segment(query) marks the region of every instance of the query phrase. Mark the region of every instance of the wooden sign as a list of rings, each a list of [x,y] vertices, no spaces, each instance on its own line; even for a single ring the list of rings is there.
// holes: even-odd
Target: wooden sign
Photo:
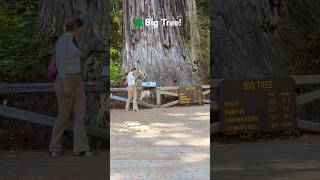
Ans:
[[[280,79],[245,80],[225,80],[220,83],[219,88],[219,116],[222,132],[227,135],[255,132],[267,132],[283,130],[295,127],[296,126],[295,111],[296,104],[295,81],[291,78],[282,78]]]
[[[202,87],[200,86],[186,86],[184,87],[179,87],[178,92],[179,100],[179,104],[187,105],[192,104],[203,104],[203,100]]]

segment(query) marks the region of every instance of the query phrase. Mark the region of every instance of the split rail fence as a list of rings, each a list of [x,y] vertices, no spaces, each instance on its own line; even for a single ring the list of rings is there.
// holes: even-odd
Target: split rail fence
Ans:
[[[173,106],[179,104],[178,95],[179,97],[178,92],[179,86],[169,86],[165,87],[159,87],[143,89],[144,88],[138,88],[137,91],[142,91],[147,90],[152,91],[156,91],[156,102],[154,103],[148,103],[140,101],[137,102],[138,105],[140,105],[151,108],[165,108]],[[110,99],[125,102],[127,101],[127,98],[115,95],[113,94],[117,92],[127,93],[127,88],[111,88],[110,91],[111,92]],[[210,85],[202,85],[202,93],[204,97],[203,102],[209,104],[210,104],[210,100],[205,98],[206,96],[210,94]],[[175,97],[173,101],[164,103],[163,105],[163,97],[164,95],[168,96]]]
[[[52,93],[54,92],[54,84],[52,83],[7,83],[0,83],[0,95],[26,94]],[[41,124],[47,126],[54,126],[55,117],[50,116],[37,113],[16,108],[3,105],[0,105],[0,116],[10,118],[21,120],[33,123]],[[101,128],[93,126],[88,126],[87,124],[86,129],[88,134],[92,136],[103,138],[108,138],[109,130],[105,128]],[[106,85],[101,83],[102,84],[90,83],[85,83],[85,91],[88,93],[99,93],[106,92]],[[66,129],[73,132],[73,123],[70,123]]]

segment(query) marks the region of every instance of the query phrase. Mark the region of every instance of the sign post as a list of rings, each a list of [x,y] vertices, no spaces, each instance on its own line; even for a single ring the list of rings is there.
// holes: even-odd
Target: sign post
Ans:
[[[291,78],[283,78],[279,79],[263,79],[259,80],[255,79],[251,80],[225,80],[220,83],[219,90],[219,112],[221,129],[224,134],[229,135],[244,133],[261,132],[268,132],[284,130],[295,127],[296,125],[295,110],[296,104],[295,81]]]
[[[203,104],[203,100],[202,87],[200,86],[185,86],[183,87],[179,87],[178,91],[179,103],[180,104],[186,105],[195,104]]]

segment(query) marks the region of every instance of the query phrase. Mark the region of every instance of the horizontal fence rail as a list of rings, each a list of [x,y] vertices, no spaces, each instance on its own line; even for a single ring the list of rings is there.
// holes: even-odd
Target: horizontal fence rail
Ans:
[[[138,101],[137,104],[147,107],[152,108],[165,108],[179,104],[179,100],[175,100],[165,104],[164,103],[163,105],[161,100],[163,95],[170,96],[178,98],[179,94],[175,91],[178,91],[179,87],[180,86],[168,86],[166,87],[162,87],[146,88],[146,89],[139,87],[138,86],[137,91],[141,91],[150,90],[156,91],[156,104],[152,104],[144,102]],[[127,88],[111,88],[110,91],[111,92],[110,99],[126,102],[127,100],[126,98],[114,95],[113,92],[122,92],[126,93],[127,92]],[[202,85],[202,89],[205,90],[202,92],[203,96],[210,94],[210,85]],[[210,100],[208,99],[203,99],[203,102],[206,103],[210,104]]]
[[[0,115],[4,117],[16,119],[26,121],[33,123],[35,123],[51,127],[54,125],[55,117],[45,115],[28,111],[23,110],[6,106],[0,105]],[[108,128],[101,128],[93,126],[86,126],[87,133],[92,136],[103,138],[105,138],[105,139],[109,137],[109,132]],[[66,129],[69,131],[73,131],[73,123],[70,122]]]
[[[33,123],[35,123],[47,126],[52,127],[56,118],[54,117],[33,112],[19,109],[7,106],[0,105],[0,116],[10,118],[16,119]],[[54,83],[0,83],[0,95],[20,94],[37,93],[54,93]],[[103,138],[109,138],[109,128],[101,128],[93,126],[88,126],[87,124],[86,129],[88,134],[92,136]],[[92,93],[107,92],[107,87],[105,83],[101,83],[85,82],[84,84],[86,92]],[[69,123],[67,130],[69,131],[73,131],[73,123]]]
[[[54,92],[54,83],[0,83],[0,94],[5,94],[24,93],[49,93]],[[107,86],[105,83],[101,83],[85,82],[84,84],[86,92],[107,92]]]

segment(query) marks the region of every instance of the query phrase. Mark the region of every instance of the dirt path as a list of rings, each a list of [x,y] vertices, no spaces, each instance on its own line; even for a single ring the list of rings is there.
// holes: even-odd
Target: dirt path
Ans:
[[[31,151],[27,152],[0,152],[0,180],[89,180],[107,180],[108,171],[108,152],[98,152],[96,157],[79,157],[75,156],[74,157],[72,153],[68,153],[63,156],[56,158],[49,157],[47,151]]]
[[[122,110],[112,110],[111,113],[111,179],[117,180],[120,179],[164,179],[168,180],[173,179],[191,179],[195,180],[198,179],[205,180],[210,178],[210,152],[209,148],[210,144],[209,130],[210,108],[209,104],[203,106],[181,107],[177,107],[162,109],[154,109],[142,110],[139,112],[126,112]]]
[[[311,138],[302,138],[294,140],[279,141],[264,143],[250,143],[232,144],[224,145],[214,144],[210,147],[213,149],[213,163],[211,166],[211,172],[215,180],[272,180],[320,180],[320,137],[313,137]]]

